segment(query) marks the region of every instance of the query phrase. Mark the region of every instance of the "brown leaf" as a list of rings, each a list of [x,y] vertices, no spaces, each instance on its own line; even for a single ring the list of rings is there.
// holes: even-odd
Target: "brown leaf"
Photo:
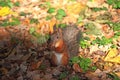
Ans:
[[[107,33],[104,34],[106,38],[112,38],[114,35],[114,31],[109,31],[111,32]]]
[[[39,61],[37,62],[32,62],[30,68],[32,70],[38,69],[42,62],[43,61]]]
[[[77,72],[83,72],[79,65],[78,65],[76,62],[73,66],[74,71]]]
[[[9,71],[5,68],[4,67],[0,68],[0,70],[3,74],[7,74],[8,72]]]
[[[110,28],[107,24],[103,25],[102,26],[102,31],[104,32],[108,32]]]
[[[115,74],[117,74],[120,78],[120,72],[116,72]]]
[[[52,19],[49,24],[49,33],[53,33],[54,32],[53,28],[56,23],[56,20],[54,19]]]
[[[113,22],[117,22],[119,19],[120,18],[116,15],[114,15],[113,17],[112,15],[112,20]]]
[[[0,28],[0,40],[2,40],[10,37],[10,35],[8,31],[7,32],[5,28]]]
[[[84,75],[90,80],[100,80],[97,76],[97,75],[93,73],[95,72],[88,72]]]
[[[30,24],[30,19],[26,18],[23,22],[23,24],[28,25]]]

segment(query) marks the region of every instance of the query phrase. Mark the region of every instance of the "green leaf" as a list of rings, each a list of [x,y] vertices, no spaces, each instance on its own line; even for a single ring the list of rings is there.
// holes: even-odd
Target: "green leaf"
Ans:
[[[109,44],[113,43],[112,42],[112,38],[109,39],[104,37],[104,35],[101,39],[97,37],[96,39],[92,41],[93,46],[94,44],[98,44],[98,46],[103,45],[103,46]]]
[[[107,10],[107,8],[105,7],[101,8],[92,8],[92,10],[96,12],[99,11],[103,10]]]
[[[20,12],[20,16],[25,16],[28,15],[24,12]]]
[[[18,1],[14,3],[14,7],[15,6],[19,7],[20,5],[20,1],[19,3]]]
[[[57,12],[56,16],[55,16],[57,20],[62,20],[63,18],[64,16],[65,18],[66,14],[64,10],[62,9],[58,9]]]
[[[11,26],[15,26],[20,24],[20,20],[17,18],[12,18],[13,21],[11,22],[9,22],[10,27]]]
[[[79,17],[77,21],[79,23],[83,21],[84,17],[85,16],[79,16]]]
[[[77,56],[78,57],[74,57],[70,60],[71,64],[78,63],[76,64],[80,64],[78,65],[84,70],[82,71],[86,71],[92,68],[90,68],[92,62],[91,59],[87,58],[85,58]]]
[[[0,0],[0,6],[5,7],[7,6],[11,8],[12,6],[13,8],[13,3],[9,0]]]
[[[96,66],[92,66],[91,68],[94,72],[97,68]]]
[[[67,25],[64,23],[62,23],[58,25],[60,28],[65,28]]]
[[[109,73],[107,74],[109,78],[111,78],[113,80],[120,80],[120,79],[117,74],[116,74],[112,72],[113,73]]]
[[[44,35],[39,34],[35,37],[37,38],[37,42],[40,44],[42,44],[46,42],[47,42],[50,37],[48,34]]]
[[[88,47],[89,46],[88,41],[84,40],[81,40],[80,43],[80,45],[83,49]]]
[[[70,80],[80,80],[80,78],[79,77],[75,75],[75,77],[74,75],[71,79],[70,77]]]
[[[62,9],[58,9],[57,11],[57,15],[66,16],[66,14],[64,10]]]
[[[61,15],[57,15],[55,16],[57,20],[62,20],[63,18],[63,16]]]
[[[59,79],[61,80],[65,78],[66,78],[68,73],[66,72],[64,72],[60,74]]]
[[[97,27],[96,26],[94,23],[87,23],[85,26],[86,30],[85,33],[87,34],[100,35],[102,34],[101,30]]]
[[[113,8],[118,9],[120,9],[120,0],[107,0],[107,2],[108,4],[113,6]]]
[[[72,64],[76,63],[80,63],[80,57],[77,56],[77,57],[70,58],[72,59],[70,60]]]
[[[49,8],[47,12],[47,13],[51,13],[50,14],[55,12],[55,8]]]
[[[81,58],[81,62],[79,63],[80,67],[84,70],[82,71],[87,71],[89,68],[91,64],[91,59],[87,58]]]
[[[114,1],[112,0],[107,0],[107,3],[110,5],[114,3]]]
[[[50,5],[52,4],[48,1],[49,2],[45,2],[45,3],[47,6],[48,7],[52,6]]]
[[[32,34],[35,32],[35,28],[33,27],[31,27],[29,31],[31,35]]]
[[[11,9],[13,7],[13,3],[9,2],[8,5]]]
[[[50,16],[46,16],[46,20],[50,20],[54,17],[52,16],[48,15]]]
[[[4,20],[1,24],[0,22],[0,26],[1,26],[5,27],[9,25],[9,22],[6,20]]]
[[[36,23],[36,24],[39,23],[38,19],[34,18],[33,17],[30,21],[31,24]]]

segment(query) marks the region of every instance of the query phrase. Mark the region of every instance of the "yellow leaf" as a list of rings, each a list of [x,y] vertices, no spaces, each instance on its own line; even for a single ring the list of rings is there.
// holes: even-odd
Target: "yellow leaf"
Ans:
[[[109,59],[108,60],[109,62],[120,63],[120,56],[117,56],[117,57]]]
[[[0,10],[0,16],[5,16],[11,13],[11,11],[9,7],[2,7]]]
[[[69,5],[67,5],[67,14],[69,15],[73,14],[78,15],[80,15],[78,14],[86,8],[86,6],[80,3],[73,3]]]
[[[120,56],[116,56],[118,55],[118,50],[115,48],[111,49],[110,49],[107,55],[104,59],[104,61],[112,62],[116,63],[120,63]]]
[[[56,23],[56,20],[54,19],[50,21],[49,26],[49,32],[52,33],[53,33],[54,29],[53,31],[53,28]]]
[[[115,74],[117,74],[120,78],[120,72],[116,72]]]
[[[11,13],[13,16],[18,17],[20,15],[16,12],[12,12],[11,10]]]
[[[82,22],[81,22],[77,25],[82,26],[85,24]]]

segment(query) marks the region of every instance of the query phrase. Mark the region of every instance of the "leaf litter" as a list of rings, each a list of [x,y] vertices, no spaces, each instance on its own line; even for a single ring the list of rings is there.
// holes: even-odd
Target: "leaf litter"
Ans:
[[[0,2],[0,80],[25,80],[23,79],[31,80],[47,80],[45,79],[54,80],[120,80],[120,56],[119,52],[120,48],[120,38],[119,17],[120,19],[119,10],[119,0],[113,1],[115,0],[58,0],[6,0],[6,3],[2,0]],[[46,34],[50,34],[54,32],[54,26],[60,24],[65,24],[69,25],[71,23],[77,24],[78,28],[82,31],[83,35],[82,39],[79,44],[80,45],[80,49],[77,57],[79,57],[82,59],[70,59],[73,61],[75,60],[75,63],[69,64],[67,68],[63,67],[52,67],[48,56],[49,52],[43,52],[48,49],[46,42],[49,36],[45,36]],[[38,39],[38,34],[42,34],[42,39]],[[83,68],[87,68],[87,72],[86,70],[85,73]],[[38,42],[42,42],[44,44],[38,44]],[[85,60],[85,64],[81,65],[79,64],[84,63]],[[91,59],[90,63],[88,59]]]

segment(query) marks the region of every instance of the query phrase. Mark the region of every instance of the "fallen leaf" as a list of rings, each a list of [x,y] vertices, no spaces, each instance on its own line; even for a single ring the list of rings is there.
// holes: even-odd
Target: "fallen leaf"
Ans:
[[[120,63],[120,55],[118,55],[118,50],[115,48],[109,50],[107,56],[104,58],[104,61],[108,61],[108,62]],[[117,55],[118,55],[118,56]]]
[[[101,55],[94,55],[93,59],[93,63],[95,63],[99,60],[100,56]]]
[[[23,24],[28,25],[30,24],[30,19],[26,18],[23,22]]]
[[[74,14],[75,15],[79,15],[79,13],[83,11],[86,7],[86,6],[80,3],[74,3],[66,6],[68,7],[66,8],[67,10],[67,14],[69,15]]]
[[[79,65],[78,65],[76,62],[73,66],[74,71],[77,72],[83,72]]]
[[[116,72],[115,74],[117,74],[120,78],[120,72]]]
[[[43,61],[39,61],[37,62],[32,62],[30,68],[32,70],[38,69],[42,62]]]
[[[56,20],[54,19],[52,19],[49,24],[49,32],[52,33],[55,31],[53,30],[55,23],[56,25]]]
[[[120,63],[120,56],[117,56],[117,57],[109,59],[108,60],[109,62]]]
[[[0,40],[3,40],[10,37],[10,33],[4,28],[0,28]]]
[[[102,25],[102,31],[104,32],[108,32],[110,28],[109,25],[105,24],[106,25]]]
[[[96,76],[98,75],[93,72],[88,72],[84,75],[90,80],[101,80]]]
[[[11,12],[11,11],[9,7],[2,7],[0,10],[0,16],[5,16],[12,13]]]
[[[112,21],[115,22],[119,21],[119,17],[117,15],[113,15],[115,16],[112,16]]]
[[[2,67],[1,69],[0,67],[0,72],[2,72],[2,74],[7,74],[8,72],[8,70],[6,68]]]
[[[116,56],[118,53],[117,49],[115,48],[113,48],[109,50],[106,57],[105,56],[104,60],[107,61],[112,58]]]
[[[107,38],[112,38],[114,35],[114,31],[109,31],[109,33],[105,33],[104,36]]]

